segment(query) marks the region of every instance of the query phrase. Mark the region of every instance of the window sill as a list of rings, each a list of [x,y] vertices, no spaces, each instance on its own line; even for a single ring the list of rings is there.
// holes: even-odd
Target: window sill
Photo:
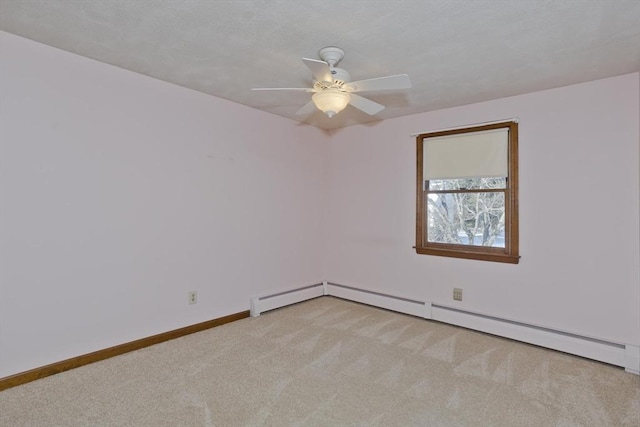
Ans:
[[[430,255],[469,259],[489,261],[506,263],[517,264],[519,263],[520,256],[502,253],[492,252],[481,252],[469,250],[450,249],[425,247],[415,247],[416,253],[424,255]]]

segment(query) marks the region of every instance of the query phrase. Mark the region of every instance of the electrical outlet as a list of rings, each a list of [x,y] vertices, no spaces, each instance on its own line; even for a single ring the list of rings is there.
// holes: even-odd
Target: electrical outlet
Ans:
[[[462,292],[463,292],[462,288],[454,288],[453,293],[453,299],[457,301],[462,301]]]
[[[196,304],[197,302],[197,291],[191,291],[189,292],[188,293],[188,303],[191,304]]]

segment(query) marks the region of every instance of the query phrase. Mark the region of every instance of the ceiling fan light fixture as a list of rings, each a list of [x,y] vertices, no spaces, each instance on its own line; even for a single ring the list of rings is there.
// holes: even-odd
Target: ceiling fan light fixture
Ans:
[[[326,114],[330,118],[344,109],[349,103],[351,98],[349,93],[341,91],[337,89],[327,89],[316,93],[312,97],[312,99],[317,108]]]
[[[313,76],[313,88],[256,88],[252,90],[263,90],[300,91],[314,93],[311,100],[296,112],[296,115],[307,115],[318,109],[325,113],[330,118],[339,113],[349,104],[361,111],[372,116],[384,110],[385,106],[359,95],[359,92],[406,89],[412,87],[408,75],[402,74],[368,79],[352,82],[348,72],[335,66],[343,59],[344,51],[336,46],[329,46],[320,50],[318,54],[321,59],[301,58]]]

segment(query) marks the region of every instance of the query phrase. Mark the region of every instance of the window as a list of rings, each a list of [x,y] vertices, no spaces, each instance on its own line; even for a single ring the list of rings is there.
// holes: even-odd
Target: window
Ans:
[[[518,240],[518,125],[514,122],[506,122],[417,135],[417,195],[416,250],[418,254],[435,255],[511,263],[519,263]]]

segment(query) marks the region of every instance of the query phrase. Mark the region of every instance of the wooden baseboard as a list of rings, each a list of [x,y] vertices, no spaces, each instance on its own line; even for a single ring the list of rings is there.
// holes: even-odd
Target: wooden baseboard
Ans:
[[[250,313],[249,310],[229,315],[148,337],[93,352],[9,376],[0,379],[0,391],[69,370],[99,361],[176,338],[204,330],[249,317]]]

